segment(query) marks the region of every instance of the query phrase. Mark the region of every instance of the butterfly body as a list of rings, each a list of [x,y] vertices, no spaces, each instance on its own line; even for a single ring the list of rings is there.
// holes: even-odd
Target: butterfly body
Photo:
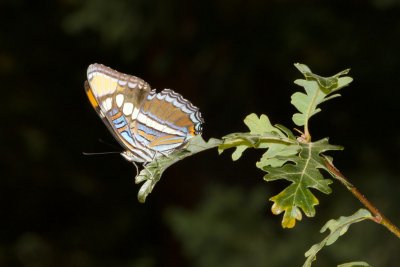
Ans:
[[[165,89],[158,93],[143,80],[137,77],[121,73],[100,64],[91,64],[88,69],[85,87],[90,102],[119,143],[126,149],[121,155],[129,161],[147,163],[163,155],[167,155],[178,149],[183,148],[189,139],[201,133],[203,120],[198,109],[179,94],[169,89]]]

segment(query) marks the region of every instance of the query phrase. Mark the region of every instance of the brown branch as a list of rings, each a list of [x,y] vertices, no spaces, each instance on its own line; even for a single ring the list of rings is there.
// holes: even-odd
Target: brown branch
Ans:
[[[332,162],[325,158],[325,165],[334,177],[340,181],[367,209],[371,212],[374,217],[373,221],[384,226],[385,227],[399,238],[400,238],[400,229],[395,225],[380,212],[357,188],[352,184],[348,180],[332,163]]]

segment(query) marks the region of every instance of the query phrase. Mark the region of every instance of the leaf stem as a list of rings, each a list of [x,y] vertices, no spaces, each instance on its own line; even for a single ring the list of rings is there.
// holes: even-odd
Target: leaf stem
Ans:
[[[305,139],[307,143],[311,142],[311,137],[308,127],[308,120],[304,127],[304,139]]]
[[[296,140],[292,140],[289,138],[285,138],[278,136],[273,136],[275,135],[268,136],[257,134],[246,134],[246,136],[228,135],[222,138],[223,139],[223,143],[224,149],[230,148],[232,147],[236,147],[244,144],[250,147],[258,148],[262,143],[272,143],[276,142],[277,143],[292,144],[296,144],[297,142]]]
[[[334,178],[338,179],[360,202],[371,212],[374,217],[373,221],[384,226],[385,227],[399,238],[400,238],[400,229],[395,225],[378,210],[356,187],[348,181],[348,180],[332,163],[332,162],[325,158],[325,164],[329,171],[333,174]]]

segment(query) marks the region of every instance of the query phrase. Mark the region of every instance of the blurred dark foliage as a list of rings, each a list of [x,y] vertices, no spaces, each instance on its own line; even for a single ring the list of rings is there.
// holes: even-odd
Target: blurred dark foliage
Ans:
[[[289,103],[290,95],[297,89],[292,80],[301,77],[292,64],[298,62],[307,64],[315,73],[328,76],[349,67],[355,81],[342,92],[343,97],[324,105],[323,112],[311,120],[313,139],[330,136],[331,143],[346,146],[345,151],[334,154],[336,165],[390,218],[399,226],[398,204],[400,135],[398,131],[400,108],[400,2],[395,0],[285,1],[234,1],[89,0],[85,1],[67,0],[52,1],[2,0],[0,4],[0,74],[2,102],[0,141],[2,170],[0,180],[0,266],[79,266],[212,266],[245,266],[301,266],[306,249],[323,238],[317,231],[329,218],[352,214],[360,205],[338,184],[333,185],[334,193],[329,196],[321,195],[316,218],[306,218],[293,230],[280,230],[280,217],[270,215],[268,198],[286,184],[282,183],[265,184],[254,164],[260,152],[249,152],[237,163],[231,162],[228,152],[219,157],[215,151],[209,151],[183,161],[170,168],[144,205],[137,203],[136,194],[139,187],[133,184],[135,169],[118,155],[84,156],[82,152],[121,151],[88,102],[83,89],[87,65],[98,62],[145,79],[156,89],[172,88],[200,107],[206,121],[204,135],[206,139],[245,130],[242,120],[249,112],[266,113],[273,122],[291,126],[291,115],[295,110]],[[365,260],[374,266],[395,266],[399,261],[399,241],[382,227],[369,223],[354,226],[347,236],[319,256],[316,266],[331,266],[344,261]]]

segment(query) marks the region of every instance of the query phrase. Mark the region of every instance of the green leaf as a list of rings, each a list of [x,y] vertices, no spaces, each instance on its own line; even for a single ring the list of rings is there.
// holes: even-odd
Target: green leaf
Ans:
[[[329,229],[330,233],[328,235],[324,240],[319,243],[312,246],[305,254],[307,258],[303,266],[304,267],[310,267],[312,263],[316,258],[316,254],[325,246],[328,246],[336,242],[339,237],[346,233],[350,225],[368,219],[372,219],[373,217],[370,212],[364,209],[361,209],[352,215],[347,217],[342,216],[337,220],[332,219],[327,222],[322,228],[320,232],[322,233]],[[346,265],[339,265],[343,267],[346,266],[370,266],[368,265]]]
[[[211,139],[207,142],[199,135],[189,140],[188,144],[186,148],[172,153],[167,156],[162,156],[144,166],[144,168],[135,178],[135,183],[138,184],[144,182],[140,189],[138,193],[138,198],[139,202],[144,203],[147,197],[152,191],[166,169],[173,164],[187,157],[200,152],[204,150],[216,147],[222,143],[222,140],[216,139]]]
[[[232,154],[232,160],[235,161],[239,159],[242,155],[244,151],[249,147],[245,145],[241,145],[236,148],[236,149]]]
[[[266,115],[262,114],[259,118],[255,113],[253,113],[249,115],[244,119],[244,122],[248,127],[250,129],[250,133],[255,134],[262,134],[276,131],[274,132],[280,133],[280,131],[271,124],[269,119]]]
[[[294,63],[295,67],[303,74],[307,81],[308,80],[313,80],[317,81],[322,90],[323,90],[328,94],[332,92],[332,91],[336,91],[343,87],[348,85],[352,80],[352,78],[350,77],[340,77],[349,73],[350,69],[346,69],[330,77],[323,77],[313,73],[309,67],[303,64],[299,63]]]
[[[280,167],[281,166],[288,161],[287,157],[296,155],[299,152],[300,148],[298,144],[289,144],[271,143],[268,150],[263,154],[260,160],[256,164],[257,168],[262,168],[266,166],[276,167]]]
[[[291,98],[291,102],[297,109],[301,113],[295,113],[293,116],[293,121],[297,126],[301,126],[305,125],[308,120],[314,115],[318,113],[321,109],[317,108],[317,105],[321,103],[326,95],[321,91],[319,89],[318,85],[316,81],[296,80],[295,83],[305,88],[306,94],[298,92],[294,93]]]
[[[286,127],[282,125],[278,124],[276,124],[275,127],[279,129],[283,133],[290,139],[292,140],[296,140],[296,138],[292,132],[291,130],[290,130]]]
[[[269,182],[280,179],[284,179],[292,183],[277,195],[270,198],[274,203],[272,207],[272,212],[277,215],[284,212],[282,223],[282,227],[287,228],[291,228],[295,226],[296,220],[302,220],[302,210],[306,216],[311,217],[315,216],[315,210],[314,206],[319,203],[317,199],[310,190],[310,188],[316,189],[326,194],[332,193],[329,185],[332,181],[323,177],[321,170],[328,171],[325,165],[325,158],[322,153],[331,150],[340,150],[343,148],[339,146],[330,145],[327,138],[311,143],[298,143],[298,147],[292,146],[288,146],[275,155],[275,159],[264,157],[257,163],[257,167],[267,172],[263,179]],[[276,160],[280,160],[279,164],[274,164]],[[271,151],[271,157],[274,155]]]
[[[341,95],[338,94],[331,94],[348,85],[352,80],[352,78],[347,76],[341,77],[349,72],[349,69],[343,71],[331,77],[322,77],[311,72],[311,70],[305,65],[297,63],[295,65],[304,76],[306,80],[302,79],[295,80],[295,84],[304,87],[306,93],[297,92],[292,95],[291,102],[299,112],[294,114],[292,118],[294,122],[297,126],[302,126],[307,125],[308,120],[314,115],[321,111],[318,105],[326,101]]]
[[[346,263],[338,265],[337,267],[372,267],[372,266],[365,262],[348,262],[350,263]]]
[[[282,151],[283,155],[287,155],[288,151],[294,151],[296,146],[297,142],[292,132],[284,126],[278,125],[276,127],[272,125],[270,121],[266,115],[262,115],[259,117],[254,113],[249,115],[244,119],[244,123],[248,126],[250,132],[246,133],[237,133],[228,135],[223,137],[224,142],[219,147],[219,152],[221,153],[226,149],[236,147],[236,150],[232,153],[232,158],[234,161],[239,159],[247,148],[261,148],[270,150],[272,151],[265,155],[265,159],[279,155],[279,151]],[[280,162],[277,158],[276,162],[271,158],[271,164],[275,166]],[[290,145],[290,149],[286,148]]]

